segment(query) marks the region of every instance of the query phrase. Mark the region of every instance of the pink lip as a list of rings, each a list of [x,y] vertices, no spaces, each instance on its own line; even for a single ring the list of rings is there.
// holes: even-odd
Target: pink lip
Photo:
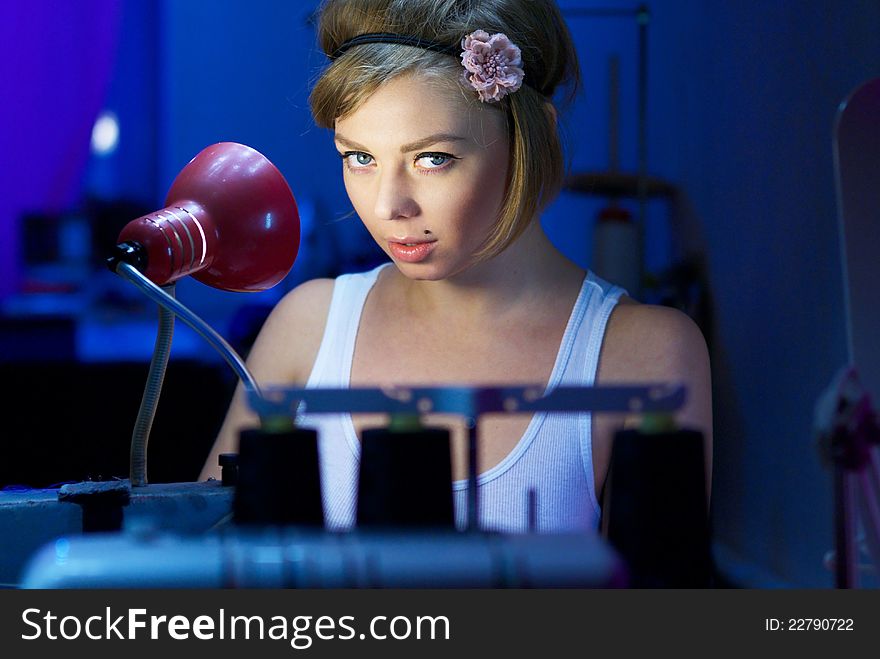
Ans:
[[[428,257],[435,247],[436,241],[429,241],[417,239],[406,238],[396,239],[388,241],[389,249],[394,257],[401,261],[409,263],[417,263],[422,261]]]
[[[403,244],[435,242],[435,239],[427,239],[423,237],[415,237],[407,236],[405,237],[393,237],[388,240],[389,244],[391,242]]]

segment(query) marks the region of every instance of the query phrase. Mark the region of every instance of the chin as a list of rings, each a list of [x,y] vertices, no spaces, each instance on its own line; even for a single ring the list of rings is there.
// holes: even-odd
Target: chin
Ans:
[[[447,278],[444,274],[436,272],[432,269],[419,268],[415,268],[410,264],[396,264],[400,273],[407,278],[416,281],[437,281]]]
[[[409,279],[417,281],[436,281],[445,279],[454,274],[449,268],[430,263],[410,263],[393,261],[398,270],[401,274]]]

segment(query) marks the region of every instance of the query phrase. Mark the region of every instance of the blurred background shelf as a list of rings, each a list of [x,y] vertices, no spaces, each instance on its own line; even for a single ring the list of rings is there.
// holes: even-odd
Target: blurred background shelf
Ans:
[[[638,198],[643,194],[649,198],[671,198],[676,192],[676,186],[671,182],[658,177],[648,176],[642,177],[637,174],[604,171],[582,172],[574,173],[566,177],[563,186],[566,191],[612,198]]]

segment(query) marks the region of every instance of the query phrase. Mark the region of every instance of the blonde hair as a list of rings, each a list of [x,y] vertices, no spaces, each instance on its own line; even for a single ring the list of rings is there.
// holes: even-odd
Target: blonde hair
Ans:
[[[465,94],[473,103],[496,108],[505,114],[510,143],[510,160],[505,199],[493,229],[476,258],[491,258],[505,249],[525,231],[529,224],[560,191],[565,171],[563,152],[556,125],[556,114],[551,98],[559,87],[568,87],[567,99],[572,100],[579,86],[579,69],[573,42],[554,0],[324,0],[319,9],[318,37],[321,48],[329,57],[347,40],[364,33],[389,32],[425,39],[446,45],[458,45],[464,36],[478,29],[506,34],[521,50],[526,84],[497,103],[482,104],[472,89]],[[309,102],[316,125],[334,130],[336,120],[354,111],[385,82],[403,74],[414,73],[434,81],[459,82],[459,89],[467,90],[460,82],[462,67],[458,58],[412,46],[369,42],[349,50],[324,69],[310,95]]]

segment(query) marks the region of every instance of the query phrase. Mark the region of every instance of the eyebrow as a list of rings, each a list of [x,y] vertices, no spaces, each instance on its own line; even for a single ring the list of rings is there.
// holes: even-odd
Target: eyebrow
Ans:
[[[464,141],[466,138],[450,133],[438,133],[404,145],[400,149],[401,153],[404,153],[420,149],[433,144],[441,142],[451,142]],[[365,151],[370,151],[367,148],[349,139],[336,132],[334,139],[345,147]]]

